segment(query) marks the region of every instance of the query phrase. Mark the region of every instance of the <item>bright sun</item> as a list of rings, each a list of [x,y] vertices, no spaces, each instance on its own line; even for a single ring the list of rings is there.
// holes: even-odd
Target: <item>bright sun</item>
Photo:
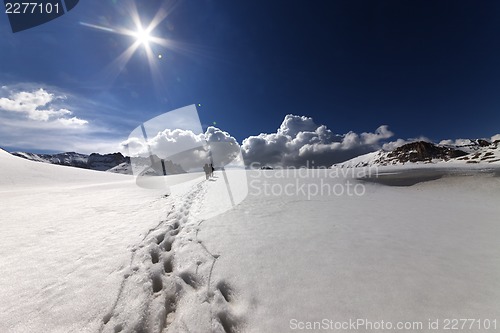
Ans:
[[[165,38],[159,37],[155,34],[155,30],[165,19],[173,9],[161,7],[150,22],[144,26],[134,1],[130,1],[130,6],[126,6],[127,10],[130,14],[133,25],[129,28],[107,26],[103,26],[82,22],[79,24],[92,28],[107,32],[131,37],[132,41],[131,45],[122,52],[113,62],[110,67],[112,78],[116,79],[138,49],[142,47],[144,51],[142,55],[145,54],[156,84],[162,80],[157,67],[159,62],[158,59],[163,59],[164,55],[160,53],[159,47],[168,48],[173,48],[172,41]]]
[[[151,39],[151,37],[150,32],[146,29],[140,28],[136,31],[135,36],[136,38],[139,43],[144,46],[148,46]]]

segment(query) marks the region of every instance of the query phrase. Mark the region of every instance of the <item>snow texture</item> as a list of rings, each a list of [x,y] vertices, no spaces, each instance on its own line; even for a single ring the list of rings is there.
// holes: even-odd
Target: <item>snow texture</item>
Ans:
[[[291,332],[290,320],[315,321],[327,318],[340,321],[359,318],[390,321],[410,320],[427,322],[428,318],[497,318],[500,308],[500,270],[499,215],[500,179],[498,171],[450,173],[423,170],[424,174],[399,166],[382,175],[385,180],[412,179],[411,184],[379,182],[372,178],[358,179],[351,174],[339,176],[338,169],[318,170],[308,172],[276,170],[247,171],[250,192],[247,198],[232,210],[219,214],[221,195],[226,189],[219,171],[209,182],[200,173],[168,176],[169,184],[178,184],[168,197],[160,190],[141,189],[130,176],[38,163],[20,159],[0,150],[0,213],[2,228],[0,247],[0,332]],[[312,195],[298,191],[289,196],[265,193],[264,188],[282,189],[290,185],[345,186],[348,182],[365,186],[363,195]]]

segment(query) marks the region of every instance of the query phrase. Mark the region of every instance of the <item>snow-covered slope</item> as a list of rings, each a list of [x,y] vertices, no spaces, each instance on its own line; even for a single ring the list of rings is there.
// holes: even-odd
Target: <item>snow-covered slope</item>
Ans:
[[[299,327],[361,320],[395,324],[406,321],[424,325],[409,331],[428,332],[443,331],[428,328],[429,319],[438,320],[441,329],[445,318],[497,319],[500,310],[499,217],[500,177],[493,173],[450,176],[405,187],[395,187],[357,180],[337,169],[321,170],[278,170],[244,171],[248,178],[249,195],[241,204],[223,214],[219,210],[226,188],[226,178],[218,170],[208,182],[198,174],[167,176],[169,184],[178,184],[176,194],[165,197],[164,192],[139,189],[132,177],[32,162],[16,158],[0,150],[0,268],[0,332],[126,332],[177,333],[296,332]],[[360,326],[351,331],[372,331]]]
[[[37,185],[67,185],[77,183],[81,183],[107,181],[110,179],[114,179],[118,181],[124,180],[129,178],[122,175],[115,175],[111,176],[104,173],[88,170],[83,171],[77,168],[70,168],[59,165],[53,165],[46,163],[40,163],[20,158],[12,155],[4,150],[0,149],[0,191],[8,187],[16,188],[23,187],[28,187]]]
[[[303,184],[312,191],[337,184],[346,186],[346,181],[356,181],[336,177],[337,173],[333,170],[312,172],[308,178],[294,171],[284,177],[281,171],[258,171],[248,174],[262,191],[261,195],[252,195],[235,210],[204,223],[198,237],[212,253],[221,254],[212,278],[225,280],[233,295],[229,302],[233,321],[245,328],[243,332],[349,331],[360,332],[380,332],[362,327],[347,329],[297,329],[322,321],[342,323],[358,319],[378,322],[421,321],[423,329],[385,330],[399,332],[435,332],[427,327],[429,318],[439,319],[441,332],[444,319],[459,316],[497,318],[500,310],[499,219],[500,178],[490,175],[462,177],[445,177],[437,181],[421,183],[410,187],[394,187],[367,184],[364,196],[334,195],[316,195],[308,198],[307,194],[289,195],[262,195],[264,181],[269,189],[283,189]]]
[[[411,164],[448,164],[458,166],[465,164],[481,164],[485,165],[496,164],[500,164],[500,141],[490,142],[483,140],[469,140],[468,143],[461,145],[438,145],[423,141],[406,144],[389,152],[381,150],[356,157],[345,162],[334,165],[334,167],[365,167],[398,165]]]
[[[464,161],[469,164],[472,163],[477,164],[475,163],[484,164],[500,164],[500,141],[496,141],[490,145],[484,146],[479,147],[481,148],[472,149],[468,155],[455,159],[458,161]]]
[[[142,189],[136,185],[134,177],[30,161],[16,157],[0,149],[0,268],[0,332],[12,333],[51,332],[98,332],[103,324],[103,318],[116,301],[125,272],[129,268],[133,247],[141,242],[168,214],[172,207],[172,202],[164,196],[164,191]],[[188,180],[199,175],[170,176],[169,184]]]
[[[112,168],[107,170],[109,172],[115,173],[132,175],[133,174],[132,165],[128,162],[124,162]]]

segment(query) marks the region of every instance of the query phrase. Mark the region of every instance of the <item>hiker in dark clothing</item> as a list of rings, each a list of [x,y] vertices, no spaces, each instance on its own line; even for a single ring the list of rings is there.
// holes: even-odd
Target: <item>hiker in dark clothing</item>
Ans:
[[[210,164],[210,169],[211,173],[210,171],[210,176],[213,177],[214,176],[214,172],[215,168],[214,169],[213,164]]]
[[[210,170],[212,170],[210,166],[206,163],[203,168],[206,175],[206,180],[208,180],[212,171]]]

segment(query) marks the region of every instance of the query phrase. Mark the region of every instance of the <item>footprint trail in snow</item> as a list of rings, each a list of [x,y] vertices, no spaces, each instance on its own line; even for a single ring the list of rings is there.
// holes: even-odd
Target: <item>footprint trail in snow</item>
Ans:
[[[172,209],[166,219],[146,235],[142,243],[131,249],[132,253],[130,264],[123,272],[124,278],[115,303],[108,313],[103,316],[100,332],[124,332],[153,333],[186,332],[212,332],[231,333],[244,332],[245,314],[245,304],[239,299],[237,290],[226,280],[213,281],[212,275],[219,255],[210,251],[197,237],[204,221],[196,218],[196,213],[202,210],[204,197],[207,191],[208,182],[201,182],[193,187],[189,192],[175,201]]]

